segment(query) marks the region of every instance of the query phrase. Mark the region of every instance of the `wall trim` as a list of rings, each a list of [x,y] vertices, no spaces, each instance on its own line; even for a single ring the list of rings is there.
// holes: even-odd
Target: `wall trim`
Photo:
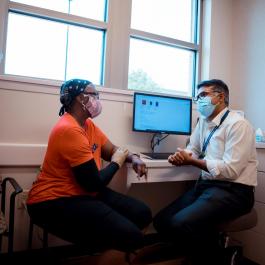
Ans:
[[[47,144],[31,144],[9,143],[0,143],[0,166],[40,166],[43,161],[47,146]]]
[[[59,95],[59,89],[63,81],[53,80],[49,80],[33,78],[17,76],[7,75],[0,75],[0,90],[6,90],[23,92],[32,93],[38,93],[55,95]],[[123,89],[111,88],[101,86],[97,86],[97,89],[100,93],[100,98],[107,101],[123,102],[128,103],[133,103],[133,96],[136,91],[127,89]],[[167,94],[167,96],[174,96],[172,97],[178,96],[186,98],[187,97],[183,96],[172,94]],[[153,93],[149,91],[137,91],[144,93]],[[154,93],[158,94],[165,95],[160,93]],[[194,103],[193,108],[194,110]]]
[[[38,79],[34,78],[22,77],[7,75],[0,75],[0,89],[5,90],[16,91],[30,93],[39,93],[44,94],[59,95],[59,89],[63,81],[50,80]],[[126,89],[122,89],[108,88],[100,86],[97,86],[97,90],[100,92],[100,96],[102,100],[112,101],[132,103],[133,101],[133,97],[134,91]]]

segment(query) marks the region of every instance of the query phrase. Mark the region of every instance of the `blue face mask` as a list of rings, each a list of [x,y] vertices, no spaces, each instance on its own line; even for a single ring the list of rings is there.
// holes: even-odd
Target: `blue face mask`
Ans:
[[[207,96],[202,98],[197,101],[197,109],[200,114],[206,118],[208,118],[214,112],[216,105],[213,105],[211,102],[211,97],[209,96]]]

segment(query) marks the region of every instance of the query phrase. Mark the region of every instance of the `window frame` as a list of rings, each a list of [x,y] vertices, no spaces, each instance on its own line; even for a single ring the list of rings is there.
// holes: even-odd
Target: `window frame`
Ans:
[[[199,64],[201,56],[201,47],[200,43],[201,35],[200,31],[201,27],[201,11],[202,5],[200,0],[193,0],[194,4],[193,13],[193,17],[195,17],[193,25],[193,38],[192,42],[185,41],[156,34],[131,28],[130,29],[130,38],[134,38],[155,43],[173,47],[190,51],[194,53],[193,72],[193,76],[191,93],[190,97],[193,97],[195,93],[195,85],[197,82],[200,75],[200,64]],[[128,84],[128,80],[129,74],[127,74],[127,80],[126,84]],[[181,94],[175,94],[181,96]],[[129,64],[129,59],[128,62]]]
[[[118,89],[127,90],[129,63],[129,53],[130,37],[134,37],[180,48],[184,48],[195,52],[194,64],[195,70],[193,78],[193,97],[194,95],[194,88],[200,76],[201,71],[200,67],[201,55],[201,50],[202,0],[192,0],[197,2],[196,11],[198,17],[194,20],[198,23],[194,24],[195,30],[194,43],[179,40],[151,33],[130,28],[131,20],[131,12],[132,0],[106,0],[107,5],[106,10],[105,21],[99,21],[74,15],[70,15],[59,12],[14,2],[7,0],[0,0],[0,57],[4,54],[6,42],[7,32],[8,14],[9,10],[22,11],[26,14],[35,14],[35,16],[48,17],[52,20],[64,22],[71,24],[105,31],[105,46],[102,70],[102,84],[101,88],[114,89],[115,92]],[[3,55],[2,61],[0,58],[0,78],[22,82],[27,82],[35,84],[38,83],[42,86],[44,84],[57,86],[60,80],[41,79],[30,77],[15,76],[4,74],[4,69],[5,59]]]
[[[40,18],[48,21],[52,21],[66,24],[67,25],[71,25],[85,28],[98,30],[103,32],[103,46],[105,41],[106,44],[106,39],[107,23],[103,21],[99,21],[74,15],[69,15],[65,13],[27,5],[10,1],[7,1],[6,13],[5,14],[6,18],[4,40],[1,46],[1,42],[0,44],[1,52],[6,51],[7,32],[8,16],[9,12],[16,14],[20,14],[28,16],[34,18]],[[104,66],[105,54],[105,48],[102,52],[101,65],[101,76],[100,85],[102,85],[104,81],[103,70]],[[0,74],[6,76],[9,74],[4,74],[5,57],[0,65]],[[50,80],[50,79],[30,77],[28,76],[20,76],[27,79],[35,79]],[[8,75],[11,76],[17,77],[14,75]],[[105,16],[106,19],[106,13]]]

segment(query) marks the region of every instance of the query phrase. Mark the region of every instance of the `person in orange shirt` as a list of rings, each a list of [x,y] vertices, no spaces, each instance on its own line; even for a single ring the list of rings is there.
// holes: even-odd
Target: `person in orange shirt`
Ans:
[[[147,171],[145,163],[136,155],[114,145],[100,129],[94,124],[93,119],[101,113],[101,105],[98,92],[90,81],[78,79],[73,79],[63,83],[60,92],[60,101],[62,105],[59,113],[61,117],[50,133],[47,150],[41,170],[29,193],[27,204],[28,212],[34,223],[45,226],[49,232],[67,241],[97,250],[111,248],[124,251],[131,251],[142,247],[144,243],[144,237],[142,230],[150,224],[152,220],[151,209],[141,201],[119,193],[107,187],[114,175],[125,161],[133,163],[133,167],[139,176],[146,176]],[[105,168],[101,169],[101,158],[110,162]]]

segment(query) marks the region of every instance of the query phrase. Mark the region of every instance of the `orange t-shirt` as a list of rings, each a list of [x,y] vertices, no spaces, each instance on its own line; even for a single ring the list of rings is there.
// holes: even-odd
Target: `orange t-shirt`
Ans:
[[[108,140],[105,134],[95,125],[91,119],[87,119],[85,129],[81,128],[75,119],[70,114],[65,113],[56,124],[50,135],[48,145],[41,172],[40,172],[29,193],[27,203],[31,204],[54,199],[61,197],[65,197],[88,194],[95,195],[95,193],[89,193],[82,188],[77,182],[74,176],[71,168],[88,161],[94,158],[99,170],[101,166],[101,148]],[[86,176],[89,177],[89,172]]]

